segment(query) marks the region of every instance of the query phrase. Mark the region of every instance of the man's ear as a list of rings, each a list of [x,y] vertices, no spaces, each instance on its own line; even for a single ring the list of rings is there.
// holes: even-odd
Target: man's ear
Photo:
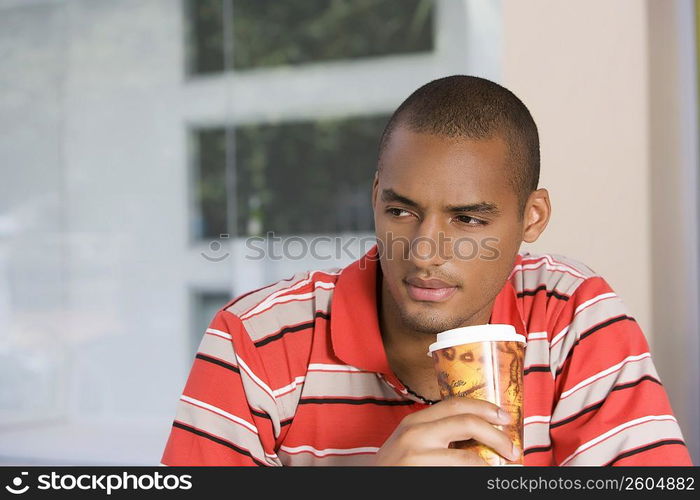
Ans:
[[[526,204],[523,220],[523,241],[530,243],[536,241],[545,229],[551,216],[551,205],[547,189],[541,188],[531,193]]]

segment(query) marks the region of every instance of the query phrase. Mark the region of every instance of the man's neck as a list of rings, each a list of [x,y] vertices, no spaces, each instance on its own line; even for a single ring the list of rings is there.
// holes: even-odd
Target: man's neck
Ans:
[[[394,363],[405,368],[410,367],[417,370],[423,370],[432,369],[432,361],[427,355],[429,345],[436,340],[434,336],[407,328],[403,323],[388,291],[382,286],[381,307],[379,317],[380,329],[384,346],[392,368],[395,368]]]
[[[378,283],[377,292],[378,301],[379,323],[383,343],[389,364],[395,375],[415,392],[428,399],[439,399],[439,391],[434,372],[432,357],[427,356],[429,345],[435,341],[435,335],[410,329],[403,322],[396,306],[390,293],[383,283]],[[492,312],[490,307],[473,319],[475,324],[487,323]]]

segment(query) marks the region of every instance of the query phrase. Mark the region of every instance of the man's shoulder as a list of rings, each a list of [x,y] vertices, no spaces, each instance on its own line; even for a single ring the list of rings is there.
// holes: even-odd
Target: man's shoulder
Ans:
[[[614,317],[628,317],[626,306],[607,281],[596,271],[580,260],[559,254],[551,253],[538,253],[525,251],[520,253],[510,279],[519,301],[525,312],[524,317],[534,317],[545,318],[545,323],[558,331],[567,326],[580,311],[579,321],[593,326]],[[575,329],[569,330],[574,335]],[[573,343],[577,338],[571,337]]]
[[[514,267],[509,278],[518,293],[539,289],[543,287],[551,291],[559,291],[563,293],[570,293],[584,282],[593,278],[601,278],[598,273],[580,260],[560,254],[545,252],[533,252],[524,249],[519,254]]]
[[[330,303],[337,280],[343,268],[326,268],[298,272],[287,278],[276,281],[238,296],[225,305],[222,310],[232,314],[239,318],[254,343],[259,344],[272,336],[279,335],[286,328],[294,328],[309,322],[320,316],[328,319],[330,315]]]

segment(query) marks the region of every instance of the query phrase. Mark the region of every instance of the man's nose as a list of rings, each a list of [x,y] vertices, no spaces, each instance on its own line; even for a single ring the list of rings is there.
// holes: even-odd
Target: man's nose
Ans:
[[[421,267],[440,266],[451,258],[450,239],[442,222],[438,217],[426,217],[418,226],[411,243],[410,254],[410,259],[416,266]]]

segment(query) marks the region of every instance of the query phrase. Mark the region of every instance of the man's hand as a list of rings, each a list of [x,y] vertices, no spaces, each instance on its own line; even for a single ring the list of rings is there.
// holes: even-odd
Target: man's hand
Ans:
[[[520,451],[516,449],[507,434],[493,426],[508,424],[511,419],[507,412],[489,402],[475,399],[454,397],[440,402],[425,409],[406,416],[376,454],[374,465],[422,465],[427,466],[460,465],[486,465],[475,451],[447,448],[451,442],[472,439],[488,446],[508,460],[516,460],[520,455]]]

